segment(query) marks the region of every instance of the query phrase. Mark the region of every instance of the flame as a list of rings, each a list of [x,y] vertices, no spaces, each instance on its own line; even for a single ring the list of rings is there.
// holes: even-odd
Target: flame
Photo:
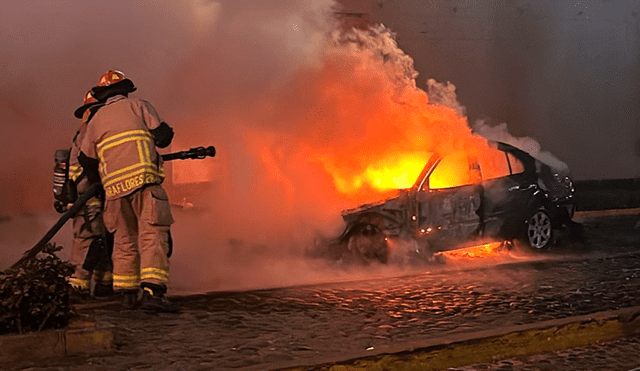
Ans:
[[[434,255],[440,255],[445,257],[451,260],[456,260],[474,258],[484,258],[498,256],[503,252],[505,246],[503,242],[491,242],[485,244],[453,250],[442,252],[437,253]]]
[[[469,176],[469,161],[482,161],[484,178],[493,177],[500,155],[504,160],[504,154],[489,146],[487,140],[472,133],[466,118],[453,108],[432,104],[426,92],[416,87],[413,75],[406,72],[406,62],[393,64],[368,49],[351,48],[337,49],[327,55],[319,74],[315,76],[311,85],[320,91],[321,100],[318,104],[331,103],[332,107],[323,111],[332,113],[328,123],[323,123],[316,133],[322,140],[322,145],[312,144],[310,157],[322,165],[324,169],[332,178],[337,191],[351,200],[368,200],[378,193],[412,186],[433,153],[457,156],[459,160],[442,165],[448,167],[431,178],[433,188],[442,188],[472,183],[480,179],[480,175]],[[409,58],[397,49],[399,55]]]
[[[430,186],[435,189],[476,182],[481,177],[470,172],[470,163],[479,162],[482,169],[482,178],[491,178],[504,173],[504,167],[499,170],[500,156],[505,164],[503,153],[491,147],[486,139],[472,133],[465,116],[458,110],[431,102],[428,93],[417,87],[411,59],[398,48],[389,32],[383,29],[365,31],[353,30],[344,35],[334,35],[333,43],[322,54],[319,63],[299,71],[290,79],[265,96],[256,106],[260,107],[256,116],[264,118],[264,125],[249,130],[249,150],[254,151],[271,178],[281,184],[293,198],[308,197],[308,187],[318,188],[328,184],[330,188],[324,197],[336,196],[350,204],[374,201],[399,189],[412,187],[433,153],[445,157],[451,156],[455,160],[440,163],[442,169],[433,175]]]
[[[367,165],[360,171],[350,171],[333,164],[334,159],[327,157],[320,157],[329,173],[333,176],[336,188],[340,193],[345,194],[356,193],[364,188],[380,191],[384,191],[396,189],[410,188],[413,184],[429,158],[430,154],[426,152],[417,152],[413,153],[391,153],[388,158],[381,159],[371,164]]]
[[[450,108],[429,104],[425,91],[415,88],[405,90],[399,103],[390,91],[379,95],[376,103],[363,107],[356,105],[348,109],[355,110],[363,109],[363,115],[376,115],[363,123],[366,133],[359,138],[355,136],[353,144],[328,150],[321,148],[313,156],[332,177],[337,191],[353,200],[369,199],[386,191],[411,187],[434,152],[448,159],[441,163],[430,179],[430,188],[443,188],[474,183],[483,178],[487,179],[506,174],[504,167],[500,168],[497,164],[506,164],[503,153],[491,147],[485,139],[472,134],[468,127],[466,119]],[[338,96],[336,100],[349,99],[343,95],[349,93],[343,89],[330,91]],[[470,164],[476,162],[482,163],[482,174],[470,170]],[[358,113],[348,112],[347,117]],[[371,112],[371,106],[378,108]]]
[[[423,167],[428,156],[423,154],[402,154],[378,163],[370,165],[365,171],[366,181],[375,188],[380,190],[404,188],[408,188],[412,186]]]

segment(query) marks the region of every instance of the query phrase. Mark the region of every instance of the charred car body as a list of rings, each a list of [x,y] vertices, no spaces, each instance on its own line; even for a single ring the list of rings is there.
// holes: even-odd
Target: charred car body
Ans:
[[[346,225],[344,232],[328,249],[333,258],[388,262],[390,246],[394,241],[408,241],[413,245],[409,253],[428,258],[435,252],[463,247],[484,239],[521,240],[536,250],[544,250],[553,243],[552,231],[570,224],[574,209],[572,201],[574,189],[568,173],[541,161],[521,150],[505,143],[490,142],[500,152],[498,156],[504,169],[502,173],[489,178],[483,175],[482,165],[476,160],[471,160],[463,153],[446,156],[432,155],[412,187],[400,190],[397,196],[378,202],[343,211],[342,215]],[[458,181],[446,186],[438,185],[435,180],[442,175],[451,176],[454,171]]]

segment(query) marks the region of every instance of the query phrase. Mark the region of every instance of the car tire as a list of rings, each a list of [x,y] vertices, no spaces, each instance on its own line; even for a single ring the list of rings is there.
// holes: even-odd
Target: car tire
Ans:
[[[355,260],[357,260],[364,264],[367,264],[372,261],[377,261],[384,264],[388,262],[389,250],[385,234],[376,226],[371,224],[367,224],[355,231],[349,236],[347,244],[347,249]]]
[[[540,251],[546,250],[551,246],[553,237],[552,230],[552,225],[551,218],[548,212],[545,208],[540,208],[531,214],[527,220],[525,226],[524,240],[533,250]]]

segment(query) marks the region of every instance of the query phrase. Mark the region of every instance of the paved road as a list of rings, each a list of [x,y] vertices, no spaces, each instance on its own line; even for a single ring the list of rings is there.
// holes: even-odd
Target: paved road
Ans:
[[[81,356],[45,362],[26,362],[19,367],[35,370],[158,370],[223,370],[246,369],[266,370],[299,365],[309,365],[402,348],[406,344],[414,344],[441,336],[536,322],[640,305],[640,234],[634,227],[636,215],[585,219],[586,243],[568,243],[547,253],[534,255],[513,251],[497,265],[484,262],[453,261],[422,267],[406,276],[344,283],[243,292],[222,292],[173,298],[184,308],[181,314],[148,314],[137,311],[120,311],[116,303],[83,307],[80,312],[87,318],[114,324],[117,328],[116,349],[113,354],[104,356]],[[532,363],[543,365],[598,352],[586,349],[539,358],[506,361],[464,369],[536,370]],[[638,349],[638,339],[625,339],[614,349]],[[606,344],[595,348],[610,354]],[[563,362],[563,370],[585,369],[568,367]]]

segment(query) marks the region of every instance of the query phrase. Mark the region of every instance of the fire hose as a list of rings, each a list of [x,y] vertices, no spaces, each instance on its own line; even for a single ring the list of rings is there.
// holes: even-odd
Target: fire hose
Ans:
[[[54,225],[40,240],[34,247],[24,253],[23,257],[14,264],[11,269],[19,267],[24,261],[33,259],[63,226],[71,218],[83,207],[86,202],[97,194],[102,188],[102,183],[93,184],[63,213],[58,221]],[[207,147],[196,147],[183,151],[161,155],[163,161],[167,161],[191,159],[203,159],[207,157],[214,157],[216,153],[214,146]]]

